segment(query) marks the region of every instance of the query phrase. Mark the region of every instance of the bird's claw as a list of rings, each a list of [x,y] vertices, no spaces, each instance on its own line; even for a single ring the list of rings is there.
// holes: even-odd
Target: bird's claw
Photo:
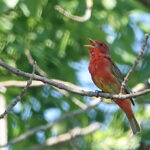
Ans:
[[[99,93],[105,93],[102,91],[96,90],[95,89],[96,97],[99,97]]]

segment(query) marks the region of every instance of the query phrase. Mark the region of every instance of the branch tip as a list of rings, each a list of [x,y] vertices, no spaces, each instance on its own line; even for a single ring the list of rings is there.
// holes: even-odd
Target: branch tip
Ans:
[[[130,76],[135,69],[136,67],[139,63],[140,59],[141,59],[144,52],[145,48],[146,47],[149,36],[149,34],[145,34],[145,40],[138,55],[134,63],[125,77],[121,85],[120,94],[121,92],[121,95],[126,87],[126,83],[128,80]]]

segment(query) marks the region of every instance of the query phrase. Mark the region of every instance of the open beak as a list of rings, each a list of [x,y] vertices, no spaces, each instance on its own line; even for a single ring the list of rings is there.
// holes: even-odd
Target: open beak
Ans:
[[[92,45],[84,45],[84,47],[89,48],[94,48],[96,44],[96,42],[90,38],[88,38],[88,39],[91,44]]]
[[[96,42],[90,38],[88,38],[89,42],[93,45],[91,46],[95,46],[96,44]]]

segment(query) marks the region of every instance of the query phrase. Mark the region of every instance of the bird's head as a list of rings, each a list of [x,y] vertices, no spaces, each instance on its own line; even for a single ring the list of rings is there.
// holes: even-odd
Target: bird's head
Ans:
[[[91,44],[92,45],[84,45],[84,47],[89,48],[89,50],[90,54],[94,53],[95,54],[100,54],[109,55],[109,49],[108,45],[104,42],[103,41],[93,40],[89,38],[88,39]]]

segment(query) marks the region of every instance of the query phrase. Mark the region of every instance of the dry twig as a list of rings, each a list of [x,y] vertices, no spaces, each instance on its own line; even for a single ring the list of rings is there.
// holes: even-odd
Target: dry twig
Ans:
[[[26,55],[28,60],[31,66],[32,64],[33,66],[34,60],[31,55],[29,50],[28,49],[25,51],[25,55]],[[42,76],[48,77],[47,76],[47,74],[37,65],[36,64],[36,68],[35,68],[38,73]]]
[[[13,108],[22,98],[24,94],[27,90],[29,86],[30,86],[32,82],[33,76],[35,72],[36,63],[34,61],[33,67],[33,71],[29,80],[28,80],[26,85],[23,89],[19,95],[20,96],[17,96],[13,103],[4,111],[5,112],[0,115],[0,119],[4,118]]]
[[[142,46],[141,49],[141,50],[134,63],[132,67],[131,67],[129,71],[125,77],[123,82],[122,83],[121,87],[120,94],[122,94],[125,88],[126,84],[127,80],[128,82],[129,77],[134,70],[135,68],[138,64],[144,52],[145,48],[146,47],[149,36],[148,34],[145,34],[145,41]]]
[[[75,16],[70,13],[62,8],[58,5],[55,6],[55,9],[62,14],[70,19],[71,19],[78,22],[84,22],[90,19],[92,10],[93,2],[93,0],[86,0],[86,10],[84,15],[82,16]]]

